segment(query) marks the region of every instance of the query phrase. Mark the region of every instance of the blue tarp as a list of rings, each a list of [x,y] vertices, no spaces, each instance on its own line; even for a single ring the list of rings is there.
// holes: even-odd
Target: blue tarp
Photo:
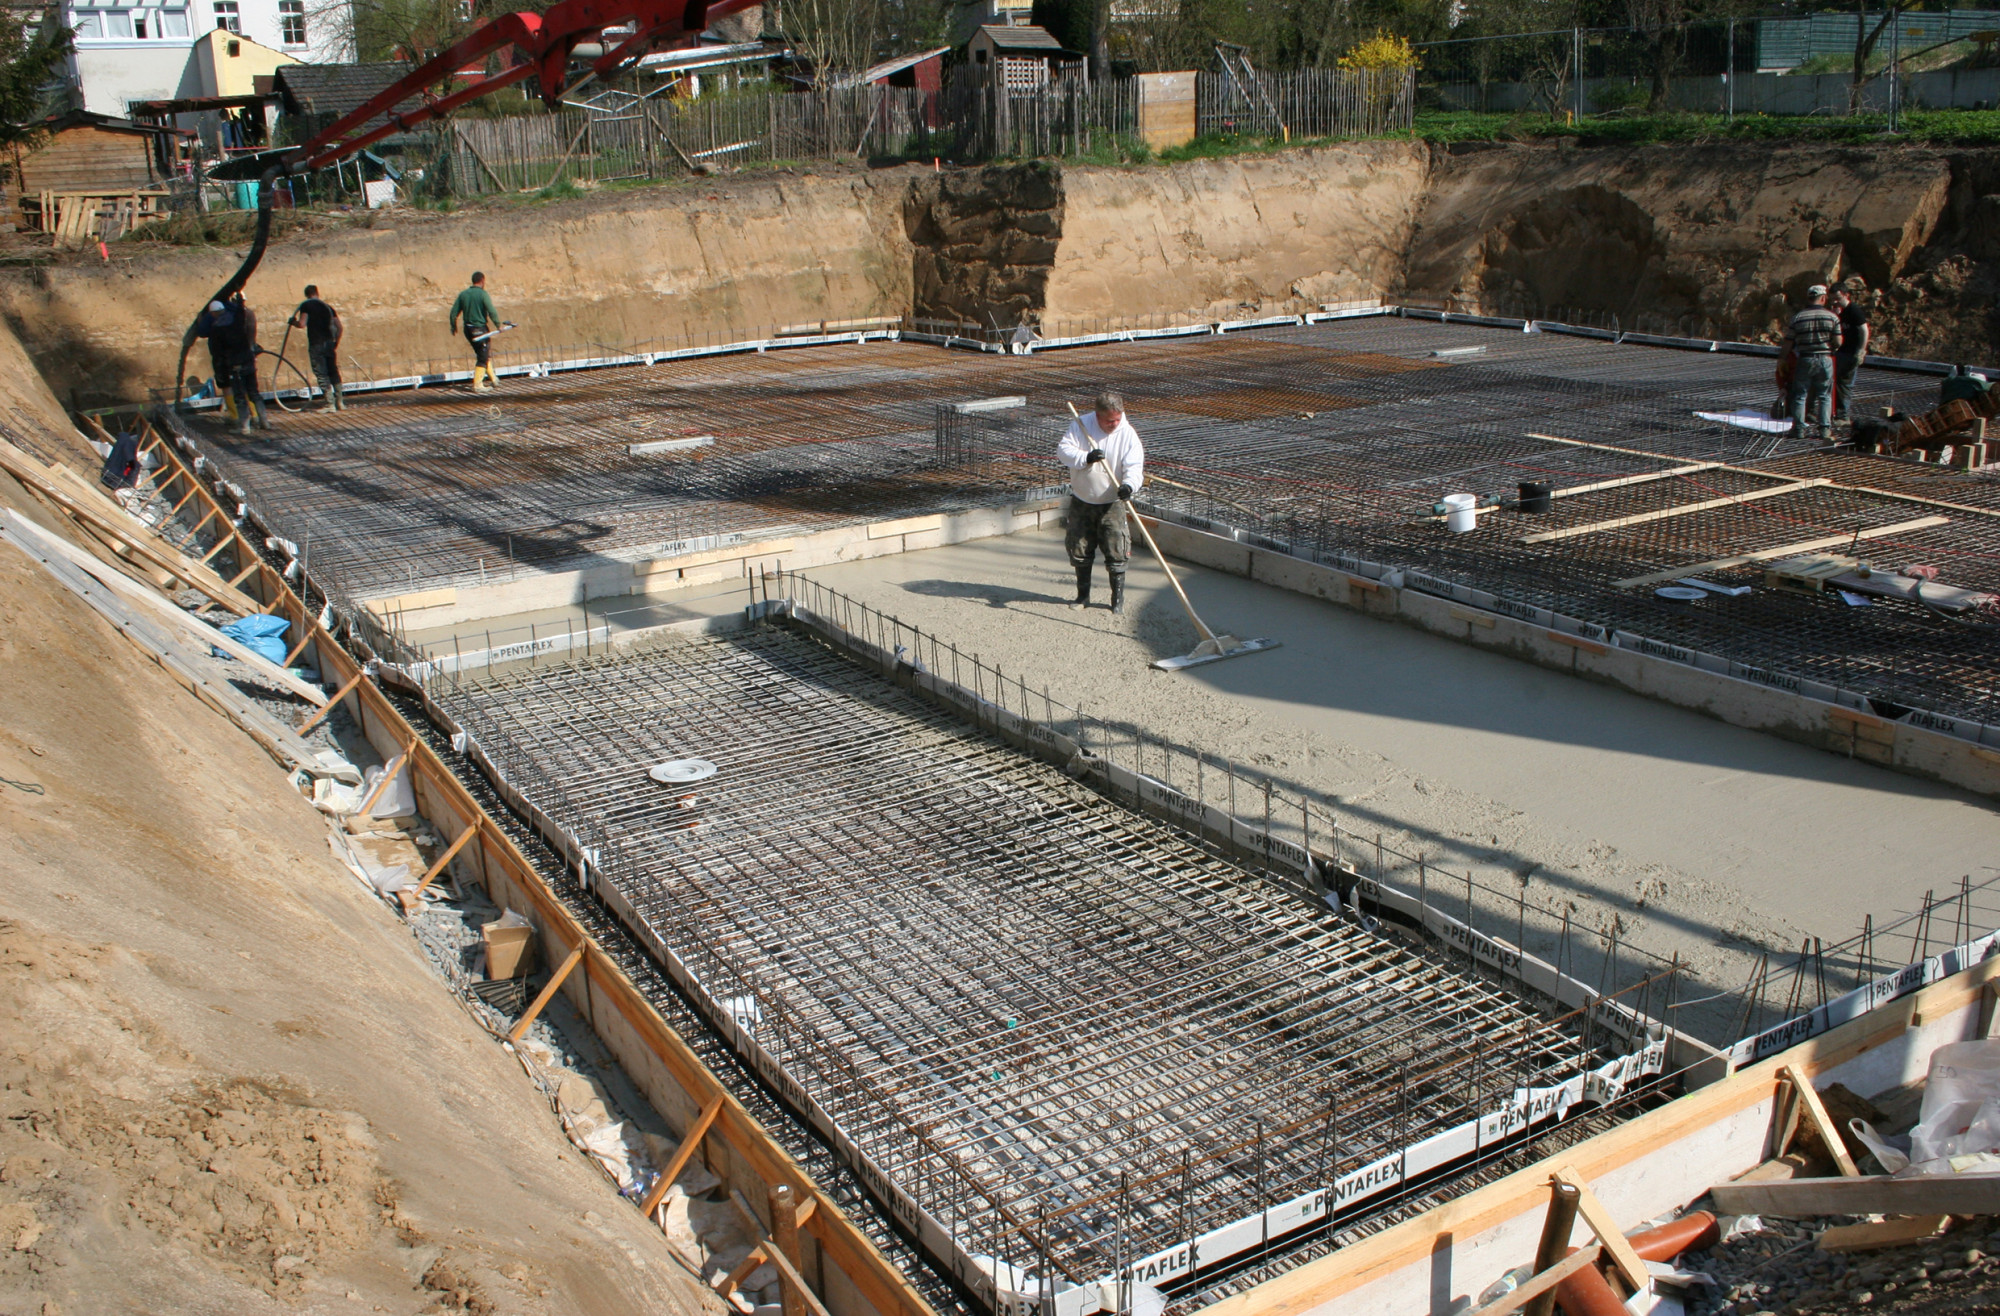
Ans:
[[[289,654],[282,638],[291,623],[282,617],[266,615],[252,615],[241,618],[222,628],[223,633],[273,662],[282,665]]]

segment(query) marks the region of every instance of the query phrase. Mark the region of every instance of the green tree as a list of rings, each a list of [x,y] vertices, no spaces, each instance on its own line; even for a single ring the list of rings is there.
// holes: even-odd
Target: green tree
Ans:
[[[0,146],[10,148],[18,183],[21,157],[39,148],[47,134],[40,122],[46,115],[71,50],[73,32],[61,26],[52,10],[30,28],[31,20],[17,10],[0,11]]]

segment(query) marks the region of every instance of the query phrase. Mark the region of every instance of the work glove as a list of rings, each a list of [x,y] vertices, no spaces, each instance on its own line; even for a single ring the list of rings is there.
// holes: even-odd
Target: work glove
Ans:
[[[1117,497],[1122,501],[1130,501],[1133,495],[1134,491],[1130,484],[1121,483],[1118,487],[1117,492]]]
[[[1093,448],[1088,454],[1086,460],[1086,466],[1095,463],[1102,462],[1105,458],[1104,452],[1100,449]]]

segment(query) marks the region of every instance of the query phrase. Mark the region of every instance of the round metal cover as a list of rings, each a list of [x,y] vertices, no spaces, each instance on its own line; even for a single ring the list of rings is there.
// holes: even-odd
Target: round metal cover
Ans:
[[[699,758],[689,758],[668,761],[651,768],[647,774],[653,781],[669,785],[683,785],[701,781],[715,775],[719,769],[713,763]]]
[[[1685,602],[1699,601],[1707,597],[1707,592],[1698,588],[1686,586],[1663,586],[1654,591],[1658,597],[1672,601]]]

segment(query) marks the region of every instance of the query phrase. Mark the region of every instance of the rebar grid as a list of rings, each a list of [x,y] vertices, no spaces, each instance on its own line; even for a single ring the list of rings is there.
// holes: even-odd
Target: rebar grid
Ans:
[[[634,561],[839,524],[992,505],[1060,483],[1049,455],[1070,403],[1119,385],[1148,444],[1151,505],[1286,544],[1304,556],[1359,558],[1414,570],[1520,603],[1783,674],[1977,722],[2000,722],[2000,648],[1990,621],[1946,618],[1915,602],[1881,600],[1866,608],[1769,592],[1671,605],[1621,581],[1749,552],[1906,522],[1932,511],[1909,496],[2000,510],[2000,483],[1814,448],[1790,437],[1716,424],[1693,414],[1768,400],[1770,361],[1390,317],[1001,357],[899,343],[823,346],[511,381],[498,401],[438,389],[382,396],[341,414],[286,417],[278,440],[235,441],[199,420],[203,444],[284,536],[313,543],[317,570],[336,596],[359,599],[611,560]],[[1904,499],[1818,491],[1533,546],[1519,539],[1548,528],[1748,491],[1758,478],[1711,469],[1652,484],[1594,487],[1708,462],[1879,487]],[[1856,543],[1871,561],[1938,565],[1947,584],[2000,590],[2000,521],[1946,509],[1947,524]],[[1556,487],[1555,515],[1489,514],[1475,535],[1450,536],[1431,510],[1446,492],[1509,498],[1522,480]],[[1009,394],[1027,397],[1025,408],[965,416],[947,444],[939,403]],[[1859,403],[1908,397],[1911,377],[1863,368]],[[713,446],[647,457],[627,454],[629,442],[713,434]],[[1761,563],[1710,571],[1726,583],[1757,583]]]
[[[455,689],[442,700],[491,757],[529,759],[551,784],[542,805],[563,825],[602,836],[603,872],[696,980],[893,1179],[954,1230],[966,1251],[1015,1259],[1044,1274],[1034,1252],[1075,1281],[1097,1277],[1128,1257],[1322,1185],[1337,1165],[1365,1164],[1435,1129],[1485,1114],[1499,1092],[1548,1084],[1601,1057],[1570,1017],[1548,1022],[1434,947],[1388,942],[1319,914],[1285,883],[1230,866],[1173,831],[1120,811],[1053,771],[985,742],[961,724],[803,638],[765,628],[739,638],[677,645],[633,659],[577,663]],[[707,757],[722,769],[693,809],[643,775],[647,765],[686,754]],[[1338,1105],[1339,1144],[1328,1164],[1328,1101]]]

